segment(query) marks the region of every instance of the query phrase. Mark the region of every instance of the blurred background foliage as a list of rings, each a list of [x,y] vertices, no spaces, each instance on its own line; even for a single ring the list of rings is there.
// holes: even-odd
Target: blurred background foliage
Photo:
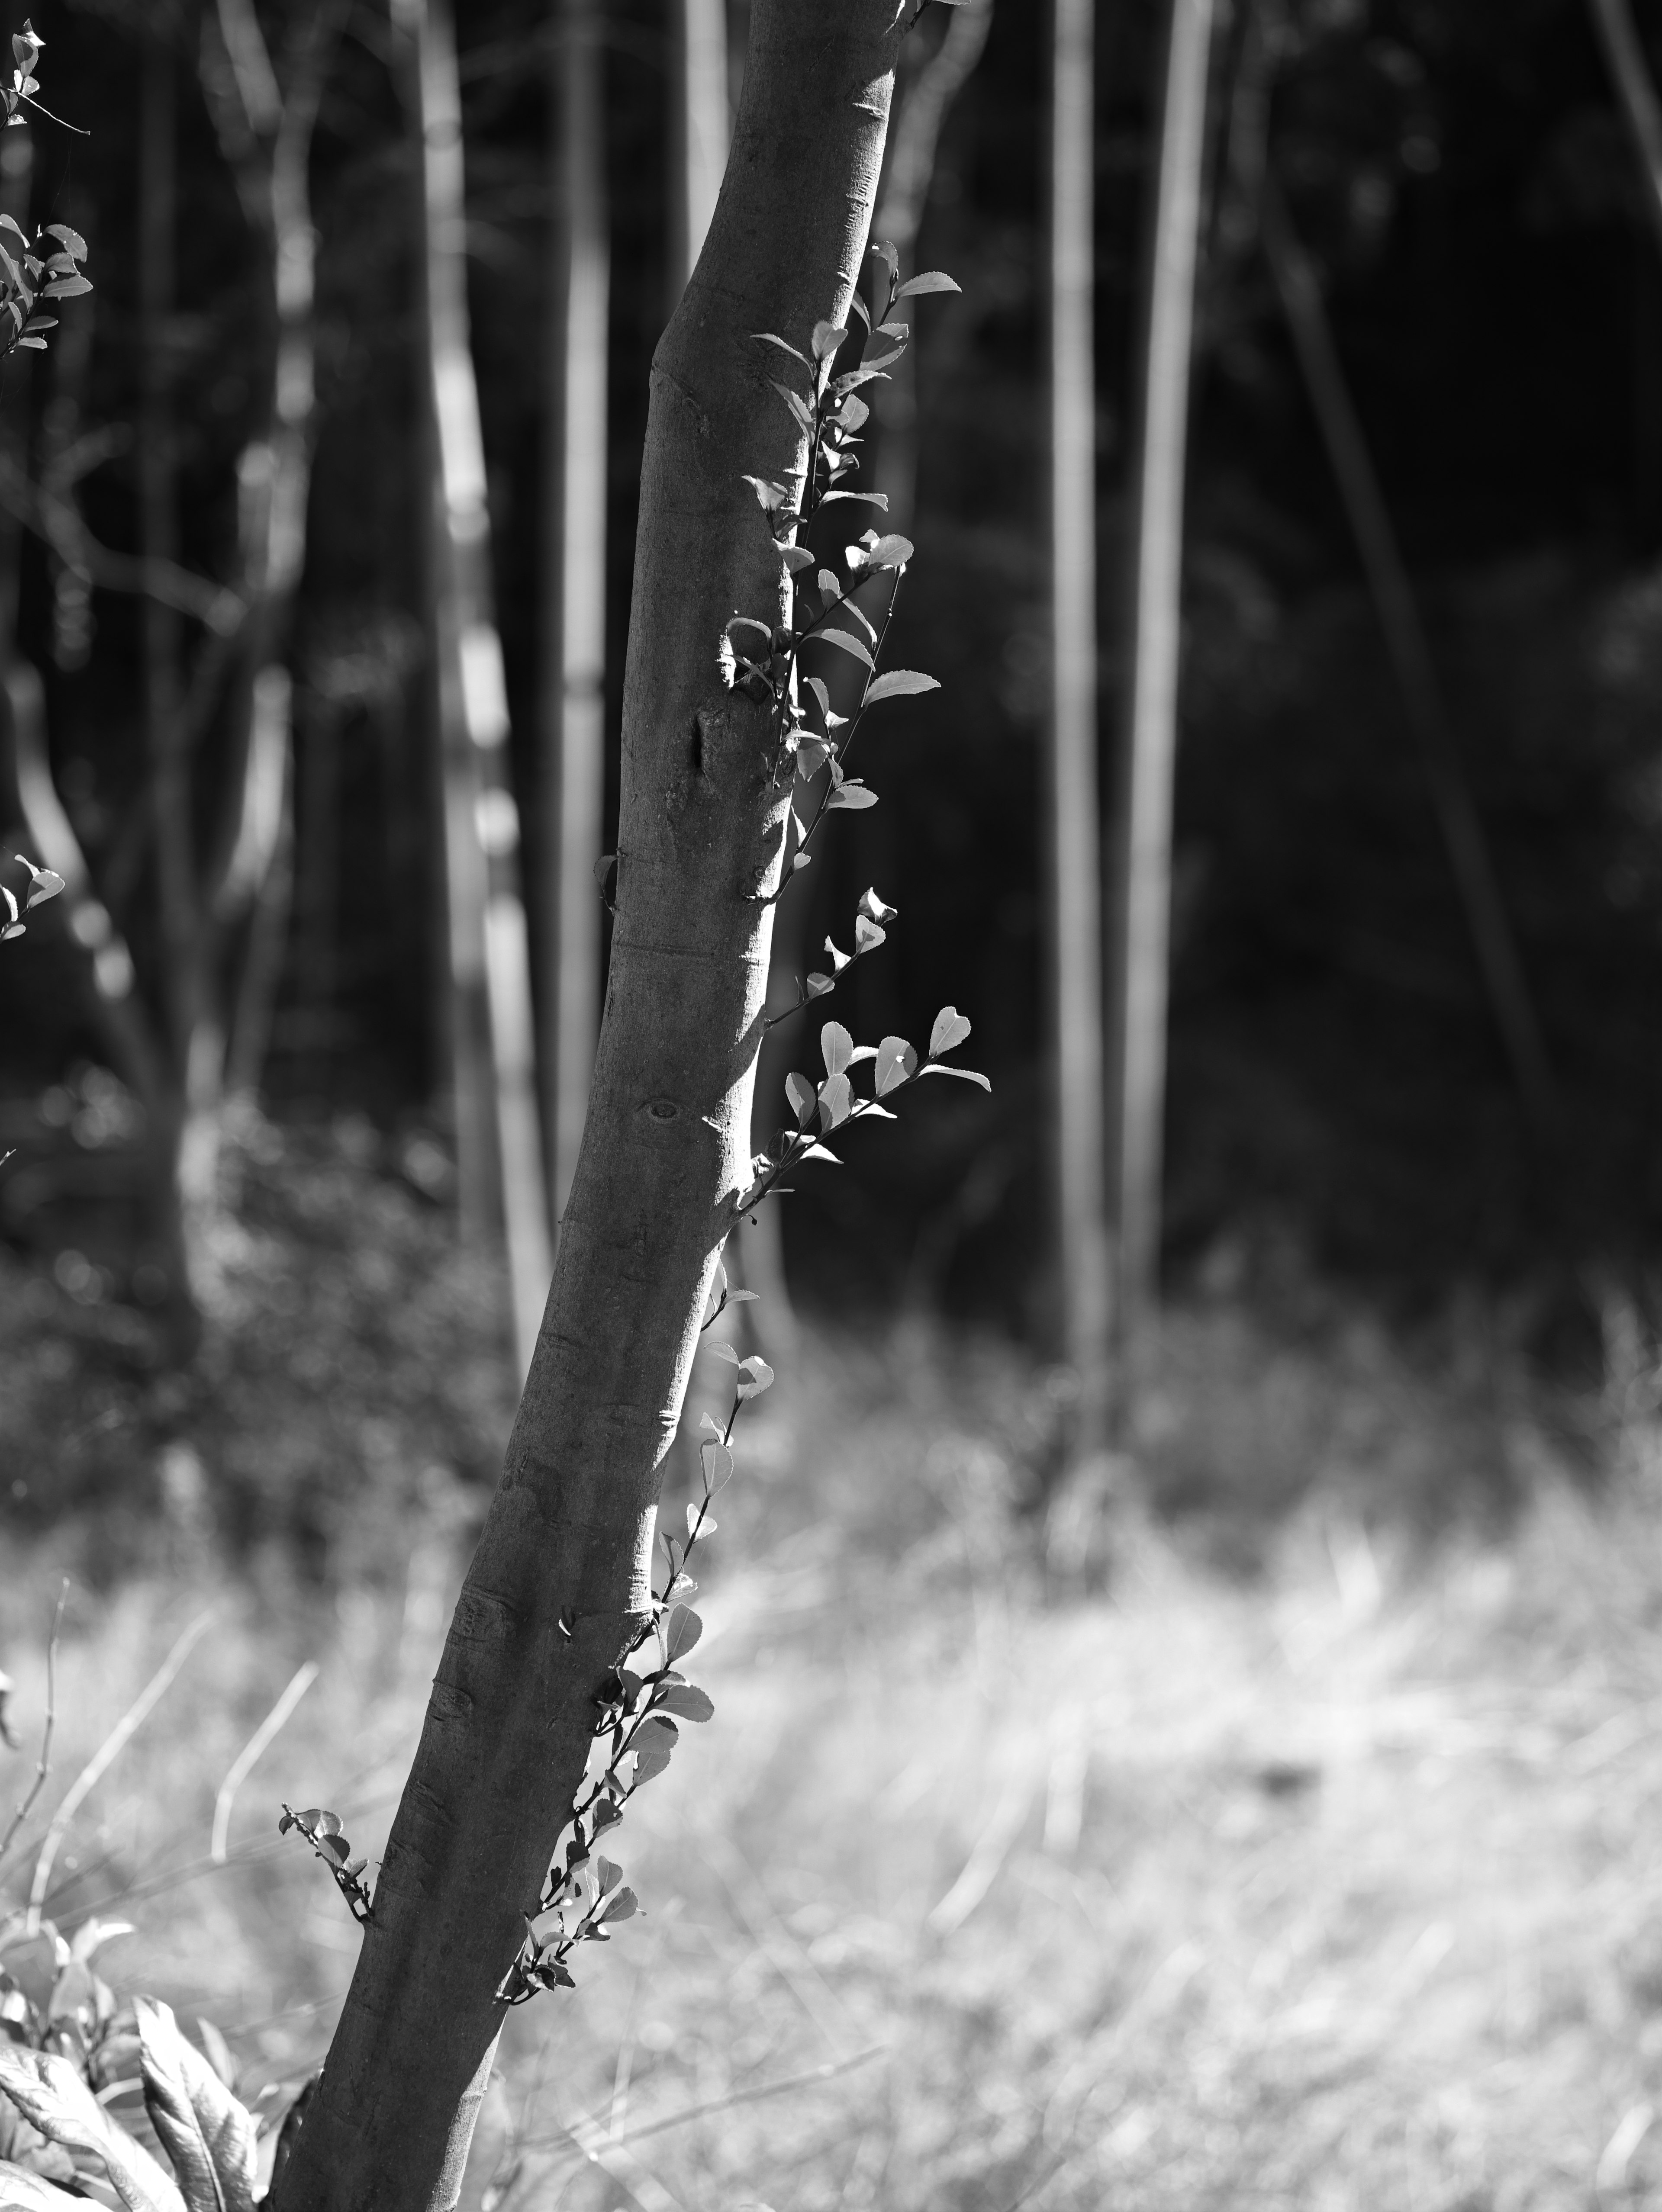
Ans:
[[[1328,1314],[1382,1317],[1406,1342],[1442,1343],[1452,1314],[1482,1311],[1484,1328],[1531,1368],[1586,1381],[1601,1359],[1597,1292],[1618,1281],[1643,1305],[1662,1230],[1662,267],[1586,15],[1578,0],[1305,0],[1288,20],[1270,143],[1300,233],[1318,258],[1344,366],[1421,594],[1461,751],[1564,1096],[1562,1139],[1549,1158],[1531,1146],[1483,995],[1347,525],[1272,291],[1256,254],[1230,240],[1215,146],[1200,283],[1175,857],[1165,1272],[1181,1304],[1241,1300],[1299,1338]],[[242,1498],[225,1525],[277,1528],[327,1552],[349,1468],[384,1452],[410,1476],[405,1428],[469,1481],[490,1474],[511,1396],[501,1294],[488,1255],[460,1253],[449,1231],[442,869],[426,573],[423,280],[412,135],[386,22],[369,7],[344,16],[310,160],[317,242],[315,459],[303,562],[281,656],[292,672],[294,889],[258,1104],[228,1125],[204,1350],[182,1365],[170,1352],[143,1187],[143,1105],[119,1075],[67,921],[45,915],[0,969],[0,1514],[25,1521],[148,1493],[176,1444]],[[1047,706],[1043,402],[1046,17],[1000,6],[980,64],[947,115],[916,264],[949,268],[965,289],[922,319],[916,355],[918,553],[894,656],[945,679],[943,701],[896,721],[874,766],[885,803],[843,830],[797,893],[812,945],[870,881],[903,909],[880,960],[862,963],[841,1017],[861,1035],[916,1024],[948,998],[975,1022],[993,1100],[925,1095],[840,1174],[806,1182],[784,1213],[789,1282],[805,1314],[938,1312],[1048,1349],[1039,740]],[[161,331],[178,481],[179,560],[213,580],[232,573],[238,538],[238,459],[259,428],[270,318],[247,218],[205,105],[190,7],[48,4],[37,26],[57,107],[87,138],[38,125],[35,218],[74,222],[91,245],[96,289],[80,350],[64,345],[3,394],[10,468],[39,476],[71,412],[86,524],[107,547],[139,543],[145,310],[137,223],[145,56],[161,39],[177,108],[177,296]],[[466,264],[534,970],[545,955],[548,813],[539,724],[550,380],[552,18],[521,0],[472,0],[458,25],[467,161]],[[159,1004],[162,945],[150,848],[139,601],[88,587],[38,534],[18,538],[16,653],[41,672],[53,775],[101,896]],[[611,247],[607,455],[609,819],[650,352],[667,313],[673,58],[660,0],[609,0],[601,18]],[[1127,428],[1162,10],[1137,0],[1100,11],[1095,154],[1102,720],[1105,757],[1123,674]],[[194,767],[194,836],[208,840],[245,740],[227,703],[204,726]],[[1222,21],[1212,66],[1220,115],[1238,67],[1245,16]],[[304,9],[261,10],[280,60]],[[0,780],[9,850],[22,847],[12,778]]]

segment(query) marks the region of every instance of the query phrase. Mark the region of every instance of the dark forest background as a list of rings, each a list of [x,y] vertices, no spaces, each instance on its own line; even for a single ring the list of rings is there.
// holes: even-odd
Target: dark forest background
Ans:
[[[1201,288],[1185,580],[1165,1267],[1169,1290],[1275,1297],[1277,1285],[1341,1279],[1403,1322],[1476,1293],[1543,1358],[1576,1358],[1593,1340],[1585,1285],[1603,1274],[1641,1282],[1662,1238],[1662,264],[1586,9],[1576,0],[1312,0],[1300,11],[1275,94],[1271,153],[1296,221],[1323,270],[1338,345],[1434,637],[1458,739],[1568,1109],[1554,1147],[1532,1145],[1486,1006],[1427,793],[1343,514],[1268,278],[1227,248],[1215,190]],[[949,998],[972,1017],[992,1101],[948,1085],[789,1201],[784,1219],[790,1279],[810,1309],[931,1305],[1043,1340],[1047,1237],[1038,788],[1044,698],[1044,9],[1001,4],[983,59],[948,116],[918,247],[965,295],[920,319],[917,556],[894,656],[946,685],[883,739],[883,805],[830,848],[804,894],[812,942],[873,882],[904,911],[883,958],[861,963],[843,1011],[857,1034],[914,1027]],[[318,437],[302,582],[287,653],[296,685],[295,895],[262,1089],[271,1122],[295,1134],[344,1127],[378,1174],[443,1203],[443,996],[432,708],[423,619],[424,374],[412,214],[417,180],[383,25],[366,7],[351,15],[323,97],[312,167],[318,243]],[[468,270],[534,963],[544,943],[538,787],[545,441],[549,433],[550,26],[545,10],[472,0],[458,24],[466,140]],[[44,913],[0,969],[0,1227],[19,1258],[49,1273],[67,1248],[90,1304],[143,1305],[122,1207],[120,1088],[103,1055],[62,923]],[[79,491],[87,521],[107,546],[133,544],[137,454],[136,241],[141,23],[116,7],[45,5],[36,15],[55,110],[86,137],[37,124],[35,221],[68,220],[87,235],[93,341],[72,397],[83,423],[113,428]],[[158,959],[144,816],[137,601],[80,591],[40,540],[22,538],[18,648],[46,679],[53,775],[144,980]],[[604,13],[606,181],[612,234],[607,702],[614,755],[651,350],[666,317],[671,46],[656,0],[614,0]],[[179,308],[168,332],[182,486],[182,560],[223,573],[235,532],[237,459],[262,374],[246,222],[188,66],[179,64]],[[1120,568],[1159,12],[1140,0],[1101,12],[1096,199],[1104,790],[1110,791],[1123,657]],[[61,345],[0,393],[20,459],[38,450],[70,357]],[[1225,107],[1240,24],[1217,41],[1214,109]]]

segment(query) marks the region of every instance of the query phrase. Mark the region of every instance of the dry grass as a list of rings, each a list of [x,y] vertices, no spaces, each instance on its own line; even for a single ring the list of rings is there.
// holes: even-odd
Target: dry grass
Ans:
[[[648,1908],[644,1918],[587,1954],[573,1999],[540,1999],[513,2019],[475,2190],[511,2135],[510,2206],[721,2212],[762,2198],[782,2212],[1249,2206],[1568,2209],[1662,2202],[1662,2127],[1647,2127],[1662,2039],[1662,1514],[1653,1393],[1635,1338],[1611,1404],[1616,1474],[1596,1500],[1555,1463],[1521,1400],[1502,1409],[1530,1498],[1516,1522],[1460,1526],[1430,1544],[1380,1508],[1404,1460],[1458,1485],[1474,1415],[1376,1345],[1352,1368],[1311,1355],[1270,1386],[1241,1326],[1190,1319],[1172,1373],[1239,1371],[1233,1427],[1218,1393],[1178,1386],[1162,1447],[1178,1452],[1189,1409],[1225,1455],[1268,1465],[1278,1488],[1303,1488],[1260,1547],[1261,1571],[1225,1573],[1206,1524],[1174,1533],[1127,1514],[1110,1592],[1089,1601],[1044,1602],[1030,1543],[1011,1516],[1044,1382],[995,1346],[830,1355],[753,1424],[702,1600],[697,1675],[718,1714],[631,1813],[618,1854]],[[205,1597],[218,1607],[215,1627],[91,1803],[66,1848],[64,1911],[120,1906],[138,1924],[107,1960],[121,1982],[212,2014],[231,2033],[253,2087],[291,2076],[323,2049],[356,1935],[319,1869],[273,1829],[277,1801],[334,1802],[372,1844],[386,1819],[460,1565],[455,1538],[431,1520],[417,1535],[402,1590],[348,1594],[326,1612],[266,1571],[258,1589],[216,1589],[187,1560],[95,1601],[77,1598],[59,1678],[61,1784]],[[202,1869],[216,1788],[265,1708],[308,1655],[321,1680],[250,1779],[234,1821],[234,1865]],[[48,1548],[9,1571],[0,1595],[15,1714],[39,1711],[39,1629],[54,1588]],[[1288,1454],[1315,1455],[1301,1485],[1284,1485]]]

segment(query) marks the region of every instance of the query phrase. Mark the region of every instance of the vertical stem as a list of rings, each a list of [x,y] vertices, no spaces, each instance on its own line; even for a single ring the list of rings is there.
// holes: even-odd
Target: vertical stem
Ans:
[[[1093,0],[1055,0],[1050,176],[1050,504],[1052,617],[1048,807],[1056,1109],[1053,1201],[1060,1248],[1063,1347],[1083,1386],[1081,1444],[1088,1448],[1102,1417],[1109,1315],[1107,1243],[1104,1219],[1104,1065],[1100,951],[1100,854],[1097,752],[1095,405],[1093,331]]]
[[[550,497],[551,554],[557,565],[557,656],[546,676],[552,811],[548,845],[558,855],[556,939],[551,948],[545,1034],[554,1043],[551,1170],[555,1218],[563,1216],[583,1132],[600,1024],[601,902],[594,872],[604,832],[609,240],[605,184],[603,60],[594,0],[565,0],[557,60],[559,198],[563,216],[556,239],[556,342],[561,402]]]
[[[163,40],[152,35],[143,42],[140,84],[139,202],[139,380],[137,460],[140,550],[146,560],[176,559],[178,552],[177,494],[167,348],[174,301],[176,200],[174,72],[172,54]],[[143,665],[165,1001],[176,1081],[183,1085],[197,1012],[197,922],[196,866],[188,767],[179,741],[179,617],[152,597],[145,599],[143,619]]]
[[[1157,1297],[1168,993],[1172,817],[1180,647],[1183,520],[1195,283],[1202,210],[1202,177],[1212,0],[1172,0],[1160,119],[1135,481],[1136,520],[1132,556],[1129,683],[1110,942],[1115,1024],[1117,1118],[1113,1182],[1117,1268],[1117,1322],[1121,1347],[1133,1360]]]
[[[553,1265],[535,1095],[527,936],[518,876],[519,819],[508,772],[509,725],[501,644],[491,602],[485,468],[466,295],[464,168],[460,100],[452,21],[444,0],[398,0],[397,18],[415,33],[425,191],[429,335],[439,464],[435,489],[440,690],[456,1012],[457,1120],[465,1233],[478,1234],[490,1222],[491,1106],[520,1372],[528,1368]]]

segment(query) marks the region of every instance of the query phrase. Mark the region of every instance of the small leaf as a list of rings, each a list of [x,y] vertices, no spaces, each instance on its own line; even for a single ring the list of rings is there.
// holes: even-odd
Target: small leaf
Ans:
[[[843,1164],[838,1157],[822,1144],[816,1141],[807,1148],[801,1156],[803,1160],[819,1160],[838,1165]]]
[[[607,1900],[600,1919],[609,1925],[631,1918],[638,1910],[638,1899],[632,1889],[625,1887],[618,1889]]]
[[[66,225],[54,224],[46,227],[46,234],[57,239],[76,260],[83,260],[88,258],[88,250],[86,243],[80,234]]]
[[[692,1684],[668,1689],[661,1693],[658,1701],[660,1709],[694,1723],[702,1723],[712,1718],[715,1710],[712,1700],[705,1691]]]
[[[751,333],[753,341],[770,343],[781,349],[800,362],[807,368],[812,366],[806,356],[782,337],[771,332]]]
[[[812,349],[815,361],[822,362],[832,357],[849,337],[849,331],[843,326],[822,319],[814,325],[812,340]]]
[[[827,811],[840,809],[856,811],[868,809],[878,803],[878,794],[859,780],[849,780],[843,782],[828,794],[825,804]]]
[[[724,1443],[707,1440],[699,1447],[705,1494],[709,1498],[718,1494],[733,1475],[734,1462],[733,1452]]]
[[[897,918],[898,908],[885,903],[873,888],[868,888],[859,900],[859,911],[865,914],[873,921],[886,924]]]
[[[816,579],[817,586],[823,598],[830,602],[840,601],[843,595],[840,582],[833,572],[828,568],[821,568],[818,572]]]
[[[689,1549],[696,1539],[701,1540],[705,1535],[714,1533],[719,1525],[703,1511],[700,1503],[689,1500],[685,1508]]]
[[[866,645],[855,636],[839,629],[827,628],[815,630],[810,641],[823,642],[833,645],[854,657],[869,670],[874,667],[872,655]]]
[[[886,941],[886,933],[881,927],[870,920],[863,913],[855,916],[855,929],[857,955],[867,954],[875,950]]]
[[[870,410],[867,404],[855,393],[850,392],[844,397],[839,408],[837,419],[843,432],[851,433],[857,432],[868,419]]]
[[[869,706],[892,697],[920,695],[941,689],[939,680],[918,672],[908,670],[890,670],[878,676],[867,690],[864,704]]]
[[[768,1363],[758,1356],[752,1356],[742,1363],[737,1392],[738,1399],[744,1401],[761,1394],[771,1387],[775,1379],[775,1371]]]
[[[974,1084],[990,1094],[991,1086],[989,1079],[983,1073],[937,1062],[929,1062],[918,1071],[919,1077],[936,1074],[954,1077]]]
[[[794,574],[814,565],[814,556],[804,548],[788,544],[778,549],[782,562],[788,570]]]
[[[817,971],[808,973],[805,980],[805,992],[809,1000],[829,993],[835,988],[833,977]]]
[[[822,496],[820,502],[822,506],[835,501],[849,500],[872,504],[886,513],[888,506],[887,495],[883,494],[843,489],[827,490]]]
[[[764,513],[771,514],[785,505],[789,494],[784,485],[749,475],[743,475],[740,479],[752,486],[759,505]]]
[[[907,1041],[897,1036],[884,1037],[879,1048],[874,1079],[874,1092],[880,1098],[911,1078],[918,1065],[917,1054]]]
[[[847,1030],[838,1024],[833,1022],[824,1024],[821,1033],[822,1054],[828,1078],[838,1076],[848,1067],[854,1048],[852,1038]]]
[[[735,1365],[739,1364],[739,1355],[732,1345],[722,1340],[711,1340],[705,1345],[704,1348],[726,1362]]]
[[[667,1661],[672,1663],[695,1647],[703,1634],[703,1624],[699,1616],[685,1604],[672,1606],[664,1623],[664,1643]]]
[[[805,687],[813,697],[819,708],[822,718],[827,728],[831,726],[831,711],[829,690],[824,680],[811,674],[803,679]]]
[[[83,276],[78,274],[56,279],[44,286],[44,296],[55,299],[70,298],[89,293],[94,289],[92,283]]]
[[[808,1079],[794,1071],[786,1079],[786,1093],[799,1127],[804,1126],[813,1111],[816,1097],[814,1087]]]
[[[800,428],[807,434],[813,434],[813,417],[807,404],[799,394],[788,386],[772,380],[771,387],[785,402]]]
[[[961,286],[942,271],[934,270],[922,273],[902,284],[893,295],[894,301],[922,295],[961,292]],[[957,4],[957,0],[948,0],[948,4]]]
[[[851,1082],[846,1074],[839,1073],[830,1075],[820,1087],[819,1097],[820,1133],[829,1133],[849,1118],[853,1103]]]
[[[953,1006],[948,1006],[940,1010],[932,1029],[928,1050],[932,1060],[954,1048],[971,1035],[971,1024],[967,1018],[961,1016]]]
[[[867,566],[873,570],[898,568],[904,565],[914,557],[915,548],[911,541],[898,534],[882,536],[867,550]]]

